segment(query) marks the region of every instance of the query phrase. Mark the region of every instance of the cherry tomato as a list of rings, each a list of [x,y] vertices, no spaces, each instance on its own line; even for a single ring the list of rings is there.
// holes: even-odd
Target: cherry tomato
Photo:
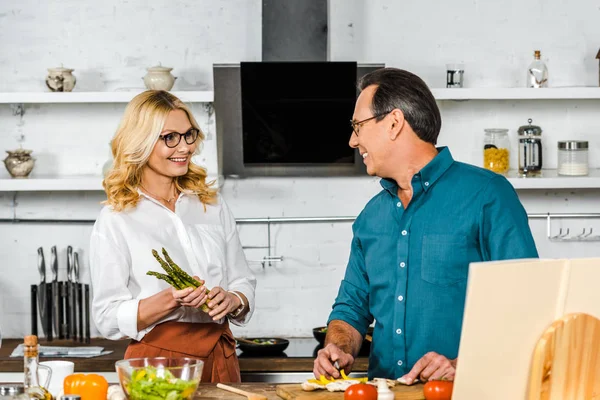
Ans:
[[[426,400],[451,400],[451,397],[453,389],[453,382],[444,380],[434,380],[427,382],[424,386],[424,395]]]
[[[368,384],[360,383],[349,386],[344,393],[344,400],[377,400],[377,390],[375,386]]]

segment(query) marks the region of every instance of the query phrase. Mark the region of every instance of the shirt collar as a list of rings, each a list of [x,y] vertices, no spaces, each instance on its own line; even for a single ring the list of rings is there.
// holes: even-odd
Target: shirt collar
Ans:
[[[444,146],[436,148],[438,150],[438,154],[424,167],[413,177],[413,183],[415,179],[419,179],[423,189],[426,193],[434,184],[448,169],[454,162],[454,160],[448,148]],[[393,195],[397,194],[398,185],[393,179],[387,178],[382,178],[380,182],[382,187]]]

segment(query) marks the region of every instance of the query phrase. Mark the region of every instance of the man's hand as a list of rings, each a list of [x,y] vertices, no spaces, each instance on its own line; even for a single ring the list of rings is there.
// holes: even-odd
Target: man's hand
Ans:
[[[313,372],[316,379],[319,379],[321,375],[322,375],[329,379],[332,377],[337,379],[341,376],[338,370],[333,364],[337,361],[340,369],[344,369],[346,374],[350,374],[354,361],[354,357],[351,355],[345,352],[335,345],[330,343],[325,347],[318,351],[318,355],[314,362],[314,367]]]
[[[448,380],[454,380],[457,359],[451,360],[435,352],[429,352],[422,357],[413,367],[409,373],[400,378],[405,381],[409,385],[413,383],[416,378],[419,378],[421,381],[426,382],[430,380],[439,380],[443,379]]]

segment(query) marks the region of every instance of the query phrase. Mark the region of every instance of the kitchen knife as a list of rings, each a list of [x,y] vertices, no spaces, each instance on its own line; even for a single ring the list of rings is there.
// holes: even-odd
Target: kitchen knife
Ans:
[[[60,297],[61,325],[61,339],[67,338],[68,334],[68,327],[67,323],[68,315],[68,299],[67,282],[57,282],[59,283],[61,298]]]
[[[72,282],[73,278],[73,269],[74,265],[73,258],[73,249],[70,245],[67,248],[67,282],[68,290],[67,288],[68,304],[68,315],[67,320],[68,330],[68,334],[67,338],[72,339],[76,339],[76,335],[75,331],[76,327],[76,306],[75,302],[76,296],[76,289],[74,283]]]
[[[60,289],[60,284],[58,281],[58,262],[57,257],[56,246],[52,246],[51,251],[51,265],[52,281],[51,285],[52,297],[52,319],[53,331],[54,335],[58,338],[63,338],[61,334],[62,308],[61,296]]]
[[[67,281],[72,281],[73,263],[73,250],[72,246],[69,245],[67,248]]]
[[[39,247],[37,251],[38,252],[37,263],[38,271],[40,275],[40,282],[38,285],[37,294],[38,310],[40,318],[41,326],[45,337],[48,337],[48,332],[49,328],[47,324],[47,314],[46,316],[47,308],[46,301],[47,297],[46,290],[46,272],[45,261],[42,247]]]
[[[53,299],[52,294],[52,288],[51,283],[46,283],[46,298],[45,302],[46,310],[46,314],[45,312],[46,317],[45,326],[47,327],[46,340],[51,342],[53,339],[53,334],[52,311],[52,303]]]
[[[84,286],[85,290],[85,335],[84,342],[86,343],[90,343],[90,303],[89,288],[89,284],[85,284]]]
[[[83,322],[83,292],[82,285],[79,281],[80,266],[79,261],[78,253],[76,251],[74,254],[74,279],[77,292],[76,302],[78,315],[77,316],[78,327],[77,331],[78,335],[78,340],[82,343],[84,339]]]
[[[33,284],[35,285],[31,285],[31,334],[36,336],[38,335],[37,312],[37,285]]]

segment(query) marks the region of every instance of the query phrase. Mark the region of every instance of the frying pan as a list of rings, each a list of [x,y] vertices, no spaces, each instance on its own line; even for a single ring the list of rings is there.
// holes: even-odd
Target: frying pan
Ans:
[[[278,338],[247,338],[243,339],[236,339],[238,343],[238,346],[244,354],[267,355],[275,355],[280,354],[288,347],[289,343],[288,339]],[[272,344],[264,344],[254,343],[253,340],[258,340],[262,341],[273,340],[276,342]]]

